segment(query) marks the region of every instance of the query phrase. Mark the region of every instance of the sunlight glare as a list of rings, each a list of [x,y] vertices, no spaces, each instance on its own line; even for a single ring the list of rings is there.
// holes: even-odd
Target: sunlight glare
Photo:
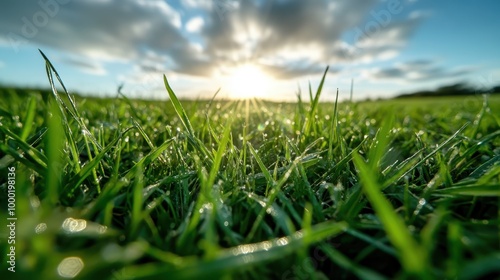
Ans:
[[[226,85],[229,91],[229,96],[236,99],[259,98],[266,97],[268,93],[271,81],[271,78],[262,71],[256,66],[251,64],[245,64],[234,69],[232,73],[228,76]]]

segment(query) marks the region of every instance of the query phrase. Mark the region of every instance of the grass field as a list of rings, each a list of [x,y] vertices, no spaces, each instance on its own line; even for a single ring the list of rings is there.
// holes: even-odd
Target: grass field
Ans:
[[[71,99],[62,91],[46,98],[35,92],[25,94],[4,90],[0,102],[0,171],[2,239],[9,237],[8,216],[15,217],[15,273],[8,271],[12,243],[2,242],[1,279],[349,279],[491,279],[500,275],[500,101],[495,95],[437,99],[412,99],[354,103],[319,103],[323,83],[310,93],[310,99],[284,104],[254,100],[232,101],[180,101],[165,79],[168,102],[131,101],[122,96],[116,99]],[[15,190],[15,207],[13,214],[7,211],[7,200]]]

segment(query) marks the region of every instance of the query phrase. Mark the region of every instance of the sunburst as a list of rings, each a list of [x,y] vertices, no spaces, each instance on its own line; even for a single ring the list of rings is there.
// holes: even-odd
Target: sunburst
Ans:
[[[260,68],[255,65],[251,64],[245,64],[237,67],[233,70],[229,76],[227,76],[226,83],[227,89],[231,98],[238,99],[260,98],[265,97],[269,94],[270,85],[272,80],[270,76],[266,75]]]

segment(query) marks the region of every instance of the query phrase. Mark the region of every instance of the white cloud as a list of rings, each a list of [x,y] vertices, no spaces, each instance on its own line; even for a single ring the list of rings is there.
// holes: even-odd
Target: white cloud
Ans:
[[[60,59],[60,61],[66,64],[71,65],[78,68],[79,69],[83,72],[86,73],[93,75],[106,75],[107,73],[106,69],[101,64],[89,61],[85,61],[78,58],[70,57],[67,57]]]
[[[149,10],[155,10],[159,11],[169,20],[172,25],[178,28],[182,27],[181,26],[181,19],[180,14],[176,11],[163,0],[137,0],[137,3],[145,8]]]
[[[179,32],[180,20],[180,14],[161,0],[156,1],[108,0],[109,1],[90,2],[74,1],[64,6],[59,6],[59,12],[49,19],[48,23],[44,26],[35,26],[36,22],[31,22],[32,15],[41,11],[36,2],[20,4],[16,1],[8,1],[3,4],[6,11],[11,11],[0,18],[0,36],[7,34],[14,34],[32,44],[46,46],[97,60],[112,61],[134,60],[140,57],[146,48],[160,52],[164,52],[173,47],[171,42],[176,42],[182,44],[185,40]],[[34,29],[33,34],[27,34],[30,23]],[[10,39],[8,35],[3,41],[8,43]],[[25,16],[31,23],[21,20]]]
[[[25,16],[29,21],[40,8],[36,1],[30,3],[8,0],[1,5],[6,14],[0,18],[0,44],[9,45],[11,38],[7,34],[17,34],[31,44],[43,47],[47,46],[57,50],[79,56],[79,61],[95,60],[94,67],[85,68],[105,73],[96,66],[111,61],[130,62],[141,67],[145,71],[171,71],[183,74],[206,77],[238,64],[247,63],[262,63],[261,67],[276,77],[288,78],[321,73],[325,65],[332,64],[379,60],[397,56],[419,24],[422,16],[415,16],[405,20],[393,21],[377,32],[352,43],[344,42],[345,33],[361,27],[370,11],[380,2],[376,0],[326,1],[322,0],[290,0],[286,1],[182,0],[173,1],[155,0],[137,0],[73,1],[65,5],[60,5],[59,10],[53,17],[49,17],[46,25],[37,27],[34,36],[26,36],[26,23],[21,20]],[[181,22],[188,19],[184,27]]]
[[[187,8],[193,8],[209,10],[212,8],[213,2],[214,1],[206,0],[181,0],[182,5],[186,7]]]
[[[378,81],[389,80],[401,83],[405,83],[419,81],[429,81],[441,79],[461,77],[472,72],[473,68],[466,68],[446,69],[439,66],[432,60],[415,60],[402,63],[396,63],[394,66],[386,68],[375,68],[363,71],[363,75],[364,77],[373,81]]]
[[[203,18],[199,17],[193,17],[195,18],[191,18],[186,24],[186,30],[189,32],[196,33],[200,31],[203,26],[204,22]]]

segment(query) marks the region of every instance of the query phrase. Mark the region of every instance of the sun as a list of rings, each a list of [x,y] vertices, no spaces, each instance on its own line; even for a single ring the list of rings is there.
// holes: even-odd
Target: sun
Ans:
[[[269,90],[271,82],[271,77],[267,75],[256,66],[252,64],[246,64],[236,67],[227,77],[227,82],[226,80],[227,89],[231,98],[238,99],[258,98],[265,97],[269,94]]]

